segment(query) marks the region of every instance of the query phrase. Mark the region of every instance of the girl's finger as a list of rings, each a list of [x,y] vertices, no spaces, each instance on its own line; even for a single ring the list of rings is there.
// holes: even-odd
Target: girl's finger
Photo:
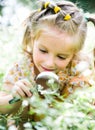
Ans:
[[[18,86],[16,91],[18,95],[20,95],[22,97],[26,97],[27,96],[26,93],[22,90],[23,89]]]
[[[32,96],[32,92],[31,94],[30,89],[25,86],[22,88],[21,88],[24,93],[25,91],[25,95],[28,97],[31,97]]]
[[[19,97],[17,96],[21,97],[20,96],[17,91],[18,91],[17,88],[18,90],[18,86],[15,85],[13,89],[12,88],[12,93],[13,97]]]
[[[23,79],[22,81],[27,87],[31,88],[32,86],[31,82],[27,79]]]
[[[32,95],[31,91],[30,93],[30,88],[27,86],[30,84],[26,83],[26,84],[22,81],[20,81],[15,84],[19,87],[17,92],[19,92],[17,93],[23,96],[31,97]],[[21,93],[21,91],[22,91],[22,92]]]

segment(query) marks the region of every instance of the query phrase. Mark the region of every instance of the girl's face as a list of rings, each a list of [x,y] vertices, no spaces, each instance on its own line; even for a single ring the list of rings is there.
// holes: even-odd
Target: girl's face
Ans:
[[[39,72],[48,71],[52,72],[57,73],[61,70],[63,70],[69,63],[73,57],[74,53],[73,55],[73,48],[72,50],[73,42],[72,37],[67,35],[66,33],[60,33],[55,30],[53,31],[51,32],[53,33],[48,33],[48,31],[45,31],[40,34],[39,38],[34,40],[33,53],[33,60],[36,68],[38,72],[39,74]]]

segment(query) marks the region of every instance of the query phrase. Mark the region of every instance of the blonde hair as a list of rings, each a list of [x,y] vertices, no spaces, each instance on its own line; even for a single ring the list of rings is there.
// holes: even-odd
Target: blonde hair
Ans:
[[[37,9],[37,10],[31,13],[31,14],[26,21],[26,28],[23,40],[23,50],[27,51],[31,45],[32,43],[33,37],[38,34],[40,34],[37,32],[39,32],[45,28],[47,24],[56,28],[60,31],[66,32],[67,34],[72,36],[77,35],[77,40],[78,44],[76,48],[77,53],[82,47],[84,43],[86,35],[87,27],[87,22],[84,16],[84,14],[82,10],[80,9],[74,4],[72,2],[66,1],[62,0],[64,1],[56,2],[50,2],[52,1],[45,3],[47,2],[42,1],[40,10]],[[68,14],[69,16],[68,18],[67,16]],[[67,19],[65,18],[67,17]],[[30,50],[31,52],[31,49]]]

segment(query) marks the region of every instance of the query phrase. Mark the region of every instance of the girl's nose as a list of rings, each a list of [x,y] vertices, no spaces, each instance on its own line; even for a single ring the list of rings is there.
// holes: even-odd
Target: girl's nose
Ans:
[[[47,60],[46,58],[47,62],[46,63],[47,67],[52,68],[56,67],[55,66],[55,61],[54,57],[50,56]]]

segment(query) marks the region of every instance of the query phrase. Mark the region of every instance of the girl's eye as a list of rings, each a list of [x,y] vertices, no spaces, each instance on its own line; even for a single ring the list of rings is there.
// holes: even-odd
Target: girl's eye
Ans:
[[[66,57],[58,56],[58,58],[62,60],[66,60]]]
[[[43,49],[38,49],[41,51],[39,52],[46,53],[47,53],[47,51]]]

